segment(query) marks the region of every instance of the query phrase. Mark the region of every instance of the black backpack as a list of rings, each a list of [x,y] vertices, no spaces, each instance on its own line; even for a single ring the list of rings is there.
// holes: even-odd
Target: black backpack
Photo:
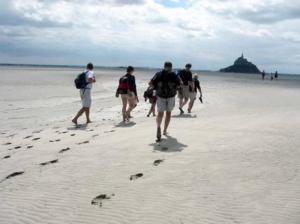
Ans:
[[[82,72],[84,73],[79,74],[75,80],[74,81],[75,85],[77,89],[85,89],[88,84],[86,80],[86,76],[87,72]]]

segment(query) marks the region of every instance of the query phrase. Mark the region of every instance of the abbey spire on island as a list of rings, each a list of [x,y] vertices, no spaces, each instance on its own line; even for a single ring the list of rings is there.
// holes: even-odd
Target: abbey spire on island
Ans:
[[[257,74],[262,72],[257,68],[257,66],[256,65],[249,61],[244,57],[243,52],[242,55],[238,58],[235,60],[234,64],[228,67],[220,69],[220,72],[235,73],[250,73]]]

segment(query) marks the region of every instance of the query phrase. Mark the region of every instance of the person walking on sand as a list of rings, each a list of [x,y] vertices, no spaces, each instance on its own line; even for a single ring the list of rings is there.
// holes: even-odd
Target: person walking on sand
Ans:
[[[278,80],[278,71],[276,71],[274,76],[275,80]]]
[[[119,85],[117,91],[117,97],[120,93],[122,101],[122,108],[123,122],[129,121],[130,118],[132,118],[131,115],[132,110],[136,107],[139,101],[137,93],[136,83],[135,80],[135,76],[133,75],[134,69],[134,67],[128,65],[127,69],[127,73],[123,76],[121,77],[119,81]]]
[[[145,101],[149,100],[149,101],[151,105],[151,106],[147,115],[147,117],[151,117],[150,116],[152,113],[154,117],[156,116],[155,111],[157,97],[156,96],[156,90],[155,92],[154,87],[149,84],[149,86],[145,92],[144,91],[144,95]]]
[[[190,93],[192,92],[193,86],[193,79],[191,70],[192,66],[191,64],[186,64],[185,69],[179,71],[178,74],[183,83],[180,87],[179,91],[178,92],[179,102],[179,106],[180,114],[184,114],[184,112],[183,107],[187,104],[189,99],[190,99]]]
[[[202,99],[202,90],[200,84],[200,80],[199,82],[198,77],[196,74],[193,79],[193,84],[194,82],[193,88],[193,92],[191,94],[188,110],[188,113],[191,113],[194,103],[197,97],[197,91],[199,91],[200,95],[199,99]]]
[[[156,92],[157,100],[157,109],[158,113],[156,121],[157,125],[157,131],[156,135],[157,139],[157,142],[161,141],[161,125],[164,115],[164,111],[166,114],[164,126],[163,135],[167,135],[167,131],[171,118],[171,113],[175,106],[175,99],[177,87],[182,84],[181,80],[172,70],[172,62],[165,62],[163,70],[155,74],[155,76],[151,79],[150,83],[154,88]]]
[[[263,69],[262,76],[262,80],[266,79],[265,78],[265,74],[266,75],[265,71]]]
[[[96,79],[93,71],[94,67],[92,63],[88,63],[86,69],[86,70],[83,74],[82,72],[83,78],[83,82],[85,82],[81,85],[80,92],[80,99],[81,97],[82,108],[81,108],[73,119],[72,121],[77,127],[78,123],[78,119],[84,112],[86,116],[86,124],[91,123],[90,114],[90,109],[92,101],[91,94],[91,92],[93,84],[94,83],[96,82]]]

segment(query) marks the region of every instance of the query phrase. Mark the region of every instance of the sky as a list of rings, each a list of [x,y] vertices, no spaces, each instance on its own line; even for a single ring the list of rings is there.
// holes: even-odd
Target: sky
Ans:
[[[147,0],[0,0],[0,63],[66,64],[71,65],[83,65],[90,61],[99,66],[124,66],[128,65],[148,67],[161,67],[166,60],[172,61],[175,67],[182,67],[187,63],[192,63],[194,69],[217,70],[232,64],[235,59],[243,53],[246,58],[254,63],[262,70],[269,72],[300,73],[300,0]]]

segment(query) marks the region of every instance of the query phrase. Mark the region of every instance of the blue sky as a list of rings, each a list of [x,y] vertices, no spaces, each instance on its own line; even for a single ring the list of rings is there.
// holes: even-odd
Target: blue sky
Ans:
[[[0,0],[0,62],[5,63],[67,64],[81,65],[91,61],[98,65],[117,66],[130,64],[136,66],[161,67],[165,60],[171,60],[176,67],[181,67],[188,62],[192,63],[196,69],[203,69],[216,70],[231,64],[243,52],[246,57],[260,68],[270,72],[277,71],[287,73],[300,73],[300,2],[296,0],[196,0],[106,0],[63,0]]]

